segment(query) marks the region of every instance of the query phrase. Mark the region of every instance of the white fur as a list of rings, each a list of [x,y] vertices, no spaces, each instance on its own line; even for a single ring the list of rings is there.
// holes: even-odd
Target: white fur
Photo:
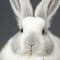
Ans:
[[[2,60],[42,60],[44,58],[44,60],[60,60],[60,43],[59,38],[58,38],[54,36],[50,33],[48,33],[48,34],[53,41],[54,43],[54,50],[52,54],[50,55],[45,57],[46,56],[42,56],[34,55],[30,56],[29,54],[25,55],[20,55],[13,52],[11,48],[11,43],[13,39],[12,37],[8,42],[10,43],[7,43],[5,47],[3,48],[1,52]],[[15,36],[17,36],[21,34],[17,33],[19,34]],[[57,43],[58,43],[58,44],[57,45]],[[22,48],[23,48],[23,47],[22,46]]]
[[[44,18],[46,20],[46,26],[45,26],[46,29],[50,28],[51,23],[50,22],[51,22],[52,16],[54,16],[60,5],[60,0],[42,0],[40,3],[40,4],[38,4],[37,8],[36,8],[36,10],[35,10],[35,16],[38,16]],[[50,7],[48,7],[49,4],[52,1],[52,2],[51,4]],[[48,9],[49,8],[49,9]]]
[[[30,3],[30,0],[25,0],[27,1],[23,0],[10,0],[10,1],[13,11],[17,17],[16,16],[17,20],[17,22],[20,29],[21,25],[21,20],[25,18],[25,17],[32,16],[33,16],[33,11],[32,7]]]
[[[47,25],[48,27],[48,22],[45,21],[50,19],[49,18],[49,17],[51,18],[50,16],[54,15],[55,11],[56,13],[57,7],[58,5],[59,7],[59,4],[60,0],[57,0],[57,3],[56,0],[43,0],[41,2],[38,6],[35,12],[35,16],[37,17],[32,17],[33,14],[31,5],[29,0],[10,0],[10,2],[14,11],[14,13],[15,13],[17,17],[18,25],[20,29],[23,28],[23,32],[22,34],[20,30],[15,36],[14,35],[11,39],[10,38],[6,44],[1,50],[0,60],[60,60],[60,38],[57,37],[52,34],[48,29],[50,27],[46,28]],[[42,34],[43,28],[45,33],[46,34]],[[49,5],[50,2],[51,1],[52,4],[51,4]],[[50,6],[48,7],[47,7],[48,5]],[[53,8],[54,6],[54,10]],[[44,6],[46,7],[43,7]]]

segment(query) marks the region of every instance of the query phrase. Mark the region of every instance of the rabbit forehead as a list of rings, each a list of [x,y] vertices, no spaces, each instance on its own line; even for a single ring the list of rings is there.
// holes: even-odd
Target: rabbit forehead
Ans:
[[[35,32],[40,33],[40,31],[44,28],[45,24],[45,20],[41,18],[37,17],[28,17],[24,19],[23,20],[22,22],[25,33],[26,32],[34,32],[37,33]]]
[[[22,23],[24,28],[25,27],[30,28],[30,27],[35,28],[33,27],[37,28],[41,28],[42,29],[45,25],[45,20],[43,18],[37,17],[28,17],[24,19],[23,19]]]

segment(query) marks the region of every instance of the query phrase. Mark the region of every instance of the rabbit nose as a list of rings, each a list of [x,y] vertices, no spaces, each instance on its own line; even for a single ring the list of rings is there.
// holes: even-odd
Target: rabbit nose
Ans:
[[[31,45],[31,47],[36,45],[38,40],[37,37],[38,36],[33,35],[32,37],[32,34],[29,38],[28,36],[27,43],[30,47]]]
[[[31,40],[33,41],[28,41],[28,45],[32,47],[33,46],[36,44],[35,41]]]
[[[34,45],[34,47],[38,45],[38,39],[39,41],[37,34],[35,33],[31,33],[26,37],[25,41],[26,40],[25,44],[28,46],[33,47]]]

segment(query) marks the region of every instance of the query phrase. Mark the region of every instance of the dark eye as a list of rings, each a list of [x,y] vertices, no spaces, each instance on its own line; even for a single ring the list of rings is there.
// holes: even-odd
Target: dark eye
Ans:
[[[45,34],[44,28],[42,31],[42,34]]]
[[[20,31],[21,31],[22,34],[23,32],[23,28],[22,27]]]

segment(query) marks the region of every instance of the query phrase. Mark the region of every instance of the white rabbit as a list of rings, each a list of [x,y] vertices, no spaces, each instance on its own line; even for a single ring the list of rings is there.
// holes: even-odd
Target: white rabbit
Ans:
[[[51,23],[50,24],[52,16],[55,14],[60,5],[60,0],[42,0],[38,5],[35,11],[34,16],[33,18],[33,10],[29,0],[10,0],[11,5],[15,14],[17,19],[17,23],[20,29],[20,31],[14,36],[9,40],[8,41],[5,46],[1,49],[1,54],[0,58],[1,57],[0,59],[3,60],[60,60],[60,38],[57,37],[52,34],[49,30]]]

